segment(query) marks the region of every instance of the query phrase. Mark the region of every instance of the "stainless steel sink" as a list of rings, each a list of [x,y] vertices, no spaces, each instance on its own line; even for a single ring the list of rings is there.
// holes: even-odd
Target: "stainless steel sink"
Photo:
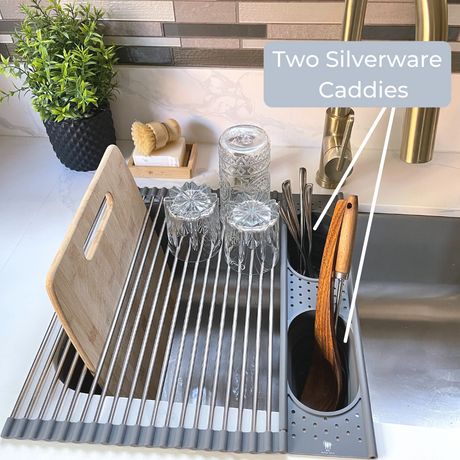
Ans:
[[[375,216],[358,297],[358,303],[374,421],[402,424],[444,427],[460,427],[460,219],[451,218],[390,215]],[[368,215],[360,215],[354,264],[356,268]]]

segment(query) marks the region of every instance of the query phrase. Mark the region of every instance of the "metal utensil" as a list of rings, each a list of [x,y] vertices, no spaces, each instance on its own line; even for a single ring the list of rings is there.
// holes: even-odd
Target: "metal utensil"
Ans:
[[[286,205],[283,203],[281,203],[280,210],[280,214],[283,220],[287,226],[290,233],[294,241],[300,250],[301,247],[295,227],[291,219],[291,217],[288,210],[286,209]]]
[[[284,222],[285,222],[289,232],[290,232],[291,236],[299,251],[300,257],[305,267],[306,265],[306,260],[302,251],[301,250],[300,242],[297,233],[294,223],[293,223],[289,212],[287,209],[287,205],[283,202],[282,202],[279,209],[280,215]]]
[[[358,199],[356,195],[351,195],[347,200],[340,235],[335,266],[335,277],[338,281],[337,292],[335,306],[335,316],[334,320],[335,330],[337,330],[338,317],[340,312],[341,298],[345,281],[348,279],[351,263],[355,238],[358,209]]]
[[[297,211],[292,194],[291,185],[291,181],[287,180],[282,183],[282,188],[284,199],[281,205],[280,210],[281,216],[286,223],[293,239],[294,239],[299,250],[300,258],[300,272],[304,275],[314,276],[311,261],[311,257],[313,242],[312,207],[312,196],[313,184],[307,182],[307,170],[302,167],[299,170],[300,206],[300,219],[298,218]]]
[[[285,221],[285,217],[290,222],[290,226],[292,229],[290,232],[294,239],[297,239],[298,244],[299,248],[299,265],[301,273],[304,273],[306,265],[306,258],[304,253],[302,240],[301,235],[301,226],[298,219],[297,214],[297,210],[294,201],[292,193],[291,184],[291,180],[285,180],[282,184],[282,188],[284,199],[284,204],[283,202],[285,216],[281,215]]]
[[[300,234],[301,252],[305,255],[305,220],[306,204],[304,198],[303,190],[307,180],[307,170],[302,166],[299,170],[299,179],[300,201]],[[303,274],[307,267],[301,267],[301,271]]]
[[[313,276],[312,269],[311,261],[311,257],[313,245],[313,236],[312,213],[312,196],[313,184],[309,183],[305,184],[302,195],[304,196],[304,200],[306,204],[305,217],[305,224],[307,233],[308,243],[308,250],[305,256],[307,261],[307,268],[310,275]]]
[[[292,193],[291,184],[291,180],[287,180],[282,183],[282,189],[285,200],[288,207],[288,210],[291,217],[292,222],[293,222],[300,240],[300,227],[299,222],[297,218],[297,212]]]

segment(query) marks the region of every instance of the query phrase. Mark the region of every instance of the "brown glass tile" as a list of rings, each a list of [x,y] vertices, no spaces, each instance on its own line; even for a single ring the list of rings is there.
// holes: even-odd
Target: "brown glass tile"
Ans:
[[[451,66],[452,64],[452,72],[455,73],[460,73],[460,52],[453,52],[452,55]]]
[[[342,25],[320,24],[267,24],[267,38],[272,39],[288,39],[311,40],[340,40],[342,32]]]
[[[365,24],[378,25],[411,25],[415,24],[415,2],[405,3],[386,3],[380,2],[378,3],[369,3],[367,9],[365,19]]]
[[[9,55],[8,47],[4,43],[0,43],[0,54],[6,57],[10,56]]]
[[[165,47],[130,46],[117,48],[117,54],[120,64],[156,65],[165,66],[172,65],[172,53],[171,48]]]
[[[344,2],[285,2],[279,1],[270,3],[258,2],[245,2],[239,3],[239,22],[244,23],[276,23],[281,24],[298,23],[303,24],[307,23],[326,24],[341,24],[343,19]]]
[[[198,1],[194,2],[190,1],[175,1],[174,6],[176,21],[179,22],[204,23],[236,23],[236,6],[235,2],[227,1]]]
[[[142,21],[115,21],[105,20],[100,23],[101,30],[105,35],[118,36],[162,36],[162,28],[160,22]]]
[[[20,25],[20,21],[10,20],[0,20],[0,33],[11,33],[18,29]]]
[[[10,55],[14,53],[15,49],[15,44],[13,43],[7,43],[6,45],[8,52]]]
[[[201,66],[224,67],[263,67],[263,50],[244,50],[240,49],[236,50],[231,49],[217,50],[206,50],[182,48],[173,49],[174,57],[174,65],[179,66]]]
[[[367,40],[414,40],[415,34],[415,26],[377,26],[365,25],[363,29],[363,38]]]
[[[370,40],[406,40],[411,41],[415,39],[415,26],[375,26],[365,25],[363,31],[363,39]],[[452,42],[460,40],[460,27],[456,26],[450,26],[448,33],[448,41]]]
[[[209,24],[175,23],[165,23],[163,25],[165,37],[211,37],[234,38],[265,38],[267,33],[267,26],[264,24]]]
[[[450,26],[449,29],[448,37],[448,41],[460,41],[460,27],[458,26]]]

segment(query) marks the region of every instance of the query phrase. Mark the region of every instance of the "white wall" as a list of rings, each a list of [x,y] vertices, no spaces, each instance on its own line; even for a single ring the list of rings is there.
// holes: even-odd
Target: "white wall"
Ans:
[[[176,118],[181,124],[187,140],[192,142],[215,142],[222,131],[230,125],[240,123],[254,123],[266,129],[274,145],[320,147],[324,118],[324,108],[288,109],[270,108],[265,105],[263,97],[263,69],[182,68],[120,66],[118,70],[119,94],[112,106],[118,139],[129,139],[131,122],[137,119],[142,121],[161,120],[168,117]],[[0,135],[27,136],[46,136],[42,123],[31,107],[29,97],[25,96],[20,99],[15,98],[0,105]],[[460,130],[458,126],[460,118],[460,75],[452,75],[452,103],[441,111],[435,150],[460,152]],[[378,109],[356,109],[356,118],[352,141],[353,147],[357,147],[378,113]],[[399,149],[404,110],[398,110],[390,148]],[[371,147],[382,147],[385,126],[381,125],[369,143]],[[0,87],[7,88],[13,83],[0,76]]]

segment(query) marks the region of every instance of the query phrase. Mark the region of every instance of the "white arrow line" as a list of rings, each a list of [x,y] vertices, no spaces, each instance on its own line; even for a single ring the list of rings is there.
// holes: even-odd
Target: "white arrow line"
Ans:
[[[351,327],[351,324],[355,308],[358,291],[367,249],[370,234],[381,182],[385,162],[395,113],[395,108],[391,108],[382,154],[376,180],[369,216],[359,263],[353,293],[349,315],[344,338],[344,343],[347,343]]]
[[[372,125],[354,156],[351,162],[346,170],[337,186],[331,196],[322,212],[314,225],[313,230],[316,231],[327,212],[344,183],[347,178],[351,172],[354,166],[358,160],[366,145],[369,139],[373,133],[386,110],[386,108],[382,108],[379,113]]]

